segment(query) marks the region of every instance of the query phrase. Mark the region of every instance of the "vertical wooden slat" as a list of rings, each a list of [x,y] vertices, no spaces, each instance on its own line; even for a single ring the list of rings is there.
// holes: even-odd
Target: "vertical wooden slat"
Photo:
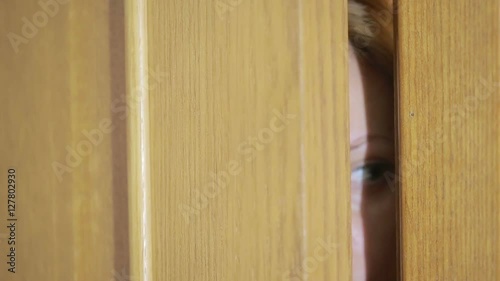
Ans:
[[[305,266],[310,268],[310,280],[351,280],[351,237],[350,212],[351,208],[349,138],[348,100],[347,51],[347,1],[307,1],[302,2],[302,61],[301,70],[303,87],[302,92],[303,114],[303,150],[305,193],[307,200],[305,210],[307,221],[305,227],[307,234],[307,260]],[[318,247],[323,243],[328,244],[328,252],[318,253]],[[311,260],[319,263],[317,268]]]
[[[176,1],[148,1],[147,13],[148,67],[162,74],[149,81],[151,197],[152,259],[153,280],[348,280],[351,274],[350,263],[349,187],[347,99],[347,35],[346,4],[341,1],[222,1]]]
[[[404,280],[500,280],[500,216],[498,207],[500,202],[500,3],[495,0],[419,1],[399,0],[397,34],[399,93],[400,186],[402,226],[401,243],[402,276]]]
[[[2,37],[0,44],[0,83],[3,87],[0,99],[1,140],[0,157],[1,190],[0,195],[0,280],[112,280],[128,274],[128,252],[127,185],[124,122],[119,111],[113,111],[112,103],[124,94],[123,31],[123,10],[117,1],[24,1],[18,2],[2,1],[0,5],[0,33]],[[16,221],[16,274],[8,272],[7,255],[11,246],[6,239],[10,234],[7,230],[7,167],[13,167],[17,170]]]

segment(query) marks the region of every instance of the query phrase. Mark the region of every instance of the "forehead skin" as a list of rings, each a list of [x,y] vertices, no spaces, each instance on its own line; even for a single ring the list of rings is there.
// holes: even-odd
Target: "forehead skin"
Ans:
[[[367,135],[377,135],[382,136],[390,140],[394,139],[394,116],[392,88],[387,79],[383,76],[382,72],[367,65],[358,59],[351,49],[349,52],[349,87],[350,109],[350,137],[351,145],[354,145],[361,140],[366,139]]]

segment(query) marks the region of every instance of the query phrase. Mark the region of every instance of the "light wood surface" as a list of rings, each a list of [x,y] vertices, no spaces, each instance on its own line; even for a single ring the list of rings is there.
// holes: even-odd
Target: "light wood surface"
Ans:
[[[402,264],[402,280],[500,280],[500,126],[500,2],[495,0],[477,1],[471,0],[441,1],[421,0],[417,1],[399,0],[397,35],[399,87],[400,164],[402,233],[401,238]]]
[[[350,164],[349,119],[347,55],[347,29],[345,25],[347,21],[347,3],[343,1],[320,0],[322,1],[301,1],[301,11],[302,35],[301,39],[302,49],[301,77],[303,85],[301,93],[303,108],[302,127],[303,155],[304,164],[302,171],[306,201],[305,212],[306,221],[304,227],[306,234],[307,257],[314,257],[318,239],[322,239],[335,243],[335,252],[320,267],[302,280],[351,280],[351,222]]]
[[[147,12],[148,68],[162,72],[161,78],[148,81],[149,94],[152,255],[152,280],[350,280],[351,272],[349,165],[348,161],[347,62],[346,3],[342,1],[288,1],[284,0],[270,1],[155,1],[148,1]]]
[[[122,100],[125,88],[123,5],[120,1],[72,1],[52,7],[49,16],[36,1],[1,1],[0,6],[0,33],[2,37],[0,44],[0,83],[3,87],[0,102],[0,130],[1,134],[0,163],[2,186],[0,193],[0,280],[10,281],[21,280],[55,281],[122,280],[128,276],[128,246],[127,189],[125,121],[118,107],[123,106]],[[16,215],[18,219],[16,231],[16,274],[8,273],[7,256],[7,167],[15,167],[17,171]],[[36,31],[26,29],[27,35],[19,45],[11,45],[6,34],[13,33],[23,37],[24,17],[32,23],[35,15]],[[61,170],[60,179],[52,167],[56,161],[69,170]],[[70,154],[67,147],[76,150],[79,156],[71,156],[70,163],[65,158]],[[92,144],[86,134],[94,134]]]
[[[6,90],[2,97],[2,169],[17,168],[17,221],[16,275],[0,270],[1,280],[349,280],[351,273],[350,263],[349,187],[346,55],[346,3],[326,1],[260,1],[249,2],[121,1],[59,4],[32,35],[13,45],[7,40],[2,41],[0,79]],[[2,3],[0,32],[23,33],[23,17],[43,16],[38,3]],[[89,132],[103,136],[90,141]],[[186,208],[195,207],[194,213],[186,215]],[[0,232],[3,248],[7,233]],[[73,148],[78,155],[68,156]],[[2,221],[6,221],[6,212],[2,212]]]
[[[129,242],[130,250],[130,276],[135,280],[150,281],[152,277],[151,258],[152,253],[151,234],[151,200],[150,169],[149,92],[149,80],[151,72],[148,65],[147,14],[147,0],[126,0],[125,6],[126,48],[126,63],[127,95],[126,100],[130,110],[127,120],[127,145],[129,187],[128,191],[129,199],[129,228],[130,238]]]

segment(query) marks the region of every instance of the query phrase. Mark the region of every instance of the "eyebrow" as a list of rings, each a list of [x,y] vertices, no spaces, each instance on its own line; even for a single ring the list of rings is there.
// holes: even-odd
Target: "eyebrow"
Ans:
[[[358,138],[354,140],[353,141],[350,146],[350,147],[351,150],[355,149],[364,144],[375,140],[381,140],[385,142],[387,142],[391,144],[394,144],[394,139],[386,136],[374,134],[370,134]]]

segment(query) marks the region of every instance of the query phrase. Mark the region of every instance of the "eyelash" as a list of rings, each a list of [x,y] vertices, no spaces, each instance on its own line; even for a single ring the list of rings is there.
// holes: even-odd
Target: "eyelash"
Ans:
[[[374,185],[386,182],[386,176],[394,173],[394,164],[384,161],[379,161],[377,162],[372,162],[366,163],[352,170],[351,176],[351,180],[368,185]]]

